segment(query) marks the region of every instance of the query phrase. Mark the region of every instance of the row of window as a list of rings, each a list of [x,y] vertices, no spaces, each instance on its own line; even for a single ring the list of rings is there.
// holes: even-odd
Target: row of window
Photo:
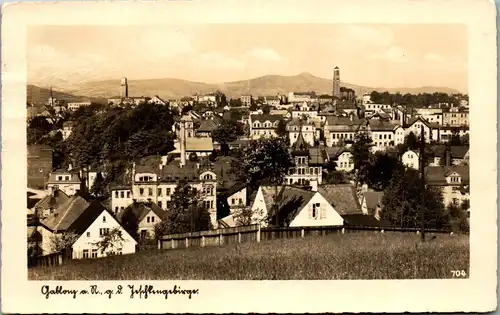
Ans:
[[[60,181],[64,181],[62,180],[66,181],[69,181],[71,176],[67,175],[63,176],[57,176],[57,180]]]
[[[273,135],[275,134],[274,131],[264,131],[260,132],[259,130],[254,130],[253,133],[253,135],[260,135],[258,134],[265,135]]]
[[[289,170],[289,174],[292,175],[317,175],[321,174],[321,169],[318,167],[302,168],[304,167],[297,167],[295,168],[290,168]]]
[[[340,168],[345,168],[354,167],[354,163],[352,162],[344,162],[340,161],[342,162],[337,162]]]
[[[98,250],[96,249],[92,249],[90,255],[89,254],[89,250],[84,248],[82,257],[85,259],[92,258],[97,258],[98,256]],[[115,254],[120,255],[122,255],[122,248],[118,248]]]
[[[273,124],[272,124],[269,122],[264,123],[262,124],[258,122],[254,122],[253,125],[254,128],[271,128],[276,127],[278,126],[278,122],[276,122]]]
[[[125,191],[115,191],[115,198],[125,198]],[[131,198],[131,193],[130,191],[126,191],[126,198]]]
[[[237,198],[236,200],[236,198],[232,198],[231,201],[231,205],[236,205]],[[238,205],[242,205],[243,203],[243,202],[242,198],[238,198]]]

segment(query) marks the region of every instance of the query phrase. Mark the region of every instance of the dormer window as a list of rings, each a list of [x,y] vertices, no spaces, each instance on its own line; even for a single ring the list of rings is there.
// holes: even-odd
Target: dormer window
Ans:
[[[450,176],[450,182],[453,183],[460,183],[460,176],[452,175],[454,176]]]

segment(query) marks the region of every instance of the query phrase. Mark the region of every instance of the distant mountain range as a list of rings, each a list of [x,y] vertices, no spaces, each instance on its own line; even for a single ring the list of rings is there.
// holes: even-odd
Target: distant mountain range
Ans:
[[[291,91],[302,92],[314,91],[318,94],[331,94],[332,88],[332,81],[328,79],[317,77],[309,73],[302,73],[294,76],[268,75],[247,80],[228,82],[217,84],[210,84],[170,78],[160,79],[129,80],[129,96],[152,96],[157,95],[165,99],[176,99],[185,96],[191,96],[196,93],[203,94],[213,92],[218,90],[226,94],[230,98],[236,98],[244,94],[250,94],[257,96],[275,95],[278,93],[287,94]],[[78,84],[72,84],[70,88],[55,87],[60,91],[54,93],[54,97],[61,99],[72,98],[70,99],[92,98],[92,100],[102,100],[120,94],[120,77],[116,80],[112,80],[85,82]],[[376,91],[382,92],[387,91],[392,93],[399,92],[403,94],[408,93],[414,94],[439,92],[451,94],[461,93],[453,88],[428,86],[416,88],[399,88],[367,87],[341,82],[341,86],[353,89],[359,95]],[[28,84],[28,101],[41,102],[46,102],[50,94],[49,89]]]

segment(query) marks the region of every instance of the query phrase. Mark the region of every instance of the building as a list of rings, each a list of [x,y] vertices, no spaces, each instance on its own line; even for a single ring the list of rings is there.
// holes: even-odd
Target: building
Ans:
[[[409,135],[411,132],[420,139],[421,129],[423,126],[424,134],[424,138],[426,142],[430,142],[432,140],[436,141],[440,141],[440,129],[441,129],[439,125],[435,123],[430,123],[426,120],[421,117],[417,117],[409,120],[405,130],[406,135]]]
[[[344,144],[347,141],[354,141],[357,132],[366,130],[366,121],[361,119],[355,118],[354,116],[346,117],[331,116],[327,116],[324,127],[324,133],[325,141],[327,146],[336,146]]]
[[[68,110],[72,111],[76,111],[77,110],[81,107],[91,106],[91,101],[81,101],[79,102],[68,102],[67,105]]]
[[[447,206],[452,203],[456,203],[459,204],[466,200],[470,200],[469,173],[469,165],[453,165],[451,166],[429,166],[425,168],[425,172],[426,184],[440,189],[442,193],[445,206]]]
[[[432,159],[430,165],[433,166],[445,165],[447,163],[451,165],[469,164],[469,157],[470,159],[469,150],[469,146],[460,146],[438,145],[434,145],[430,147]]]
[[[212,119],[206,119],[202,121],[201,122],[200,126],[196,130],[196,134],[195,132],[196,137],[210,137],[212,136],[212,132],[218,128],[218,126],[214,120]]]
[[[356,99],[356,95],[354,90],[349,88],[344,87],[340,87],[340,99],[350,101],[355,101]]]
[[[403,129],[399,129],[401,126],[392,123],[388,121],[375,119],[370,119],[368,122],[369,133],[371,137],[372,141],[372,152],[381,151],[385,151],[388,147],[392,147],[396,145],[396,131],[400,131],[401,134]],[[404,142],[404,136],[403,139]]]
[[[468,127],[469,125],[469,109],[467,108],[456,107],[452,107],[447,109],[443,110],[443,120],[442,125],[446,126],[447,127]]]
[[[281,104],[281,100],[280,96],[265,96],[264,100],[264,104],[265,104],[269,106],[276,107],[280,105]]]
[[[243,106],[247,107],[251,106],[252,102],[252,95],[241,95],[240,99]]]
[[[111,210],[115,216],[121,211],[122,211],[126,208],[133,203],[132,192],[130,185],[113,185],[110,190],[111,192]]]
[[[118,96],[114,96],[108,99],[108,104],[113,105],[119,106],[120,105],[129,105],[136,106],[142,103],[145,103],[149,101],[149,99],[143,96],[139,97],[131,97],[129,94],[129,90],[128,79],[126,78],[122,78],[120,84],[120,95]]]
[[[289,92],[288,97],[288,102],[291,103],[298,103],[309,102],[317,100],[316,96],[314,93],[310,92]]]
[[[361,208],[363,213],[369,215],[373,215],[379,221],[382,209],[382,202],[383,192],[371,191],[364,191],[361,196]]]
[[[169,103],[161,98],[157,95],[156,95],[149,99],[148,103],[159,105],[165,105],[169,104]]]
[[[418,170],[419,168],[419,152],[412,150],[408,150],[402,155],[401,160],[404,166]]]
[[[81,185],[82,183],[78,172],[69,171],[59,169],[61,170],[55,170],[49,173],[49,179],[47,182],[47,187],[50,191],[55,190],[59,190],[63,191],[66,195],[71,196],[75,195],[79,191],[81,190]]]
[[[319,112],[319,103],[305,102],[300,103],[302,104],[296,104],[296,105],[292,107],[292,119],[305,119],[309,122],[316,121],[320,121]]]
[[[278,127],[279,121],[283,119],[283,116],[273,115],[266,115],[249,115],[250,136],[252,140],[263,138],[268,138],[277,137],[276,128]]]
[[[334,70],[333,70],[332,89],[332,95],[338,99],[342,98],[341,97],[340,84],[340,70],[338,66],[335,66]]]
[[[135,202],[119,212],[117,216],[118,221],[124,226],[137,226],[136,236],[141,240],[155,239],[155,225],[163,221],[167,216],[167,212],[154,203],[142,203]]]
[[[59,190],[53,190],[37,202],[33,207],[35,216],[42,220],[54,214],[56,210],[59,207],[64,204],[71,198],[67,196],[63,191]]]
[[[46,145],[27,145],[27,184],[29,188],[41,189],[45,189],[51,171],[53,167],[53,151],[51,147]]]
[[[301,131],[299,131],[299,135],[297,139],[294,143],[290,151],[294,162],[294,166],[289,168],[288,172],[285,176],[284,184],[292,185],[309,186],[313,181],[318,184],[322,184],[322,170],[326,159],[326,155],[320,147],[310,147],[305,140]]]
[[[351,172],[354,168],[354,163],[353,156],[349,149],[342,147],[326,147],[325,150],[327,156],[327,160],[336,162],[336,171]]]
[[[73,259],[81,259],[105,257],[111,254],[125,254],[134,253],[137,242],[127,232],[110,212],[97,201],[90,203],[79,196],[73,196],[65,203],[58,207],[54,214],[42,221],[37,229],[41,235],[41,239],[43,254],[49,254],[55,251],[51,245],[54,238],[61,237],[67,232],[72,232],[75,236],[75,240],[71,247]],[[109,247],[104,251],[98,246],[98,242],[106,235],[115,229],[121,232],[122,240],[117,240],[111,243]]]
[[[315,140],[317,139],[316,134],[316,126],[312,123],[308,123],[298,119],[294,119],[287,124],[287,130],[289,134],[289,142],[292,147],[299,137],[300,132],[304,138],[305,142],[310,146],[315,146]]]

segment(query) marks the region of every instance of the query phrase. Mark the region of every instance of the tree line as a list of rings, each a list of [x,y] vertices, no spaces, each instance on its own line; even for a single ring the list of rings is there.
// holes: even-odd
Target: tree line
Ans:
[[[379,104],[387,104],[406,105],[416,107],[421,107],[430,105],[434,104],[445,103],[453,104],[455,106],[459,106],[462,99],[468,100],[468,95],[460,94],[449,94],[440,92],[430,93],[423,93],[415,94],[405,93],[407,94],[383,92],[372,91],[370,94],[370,98],[372,102]]]

